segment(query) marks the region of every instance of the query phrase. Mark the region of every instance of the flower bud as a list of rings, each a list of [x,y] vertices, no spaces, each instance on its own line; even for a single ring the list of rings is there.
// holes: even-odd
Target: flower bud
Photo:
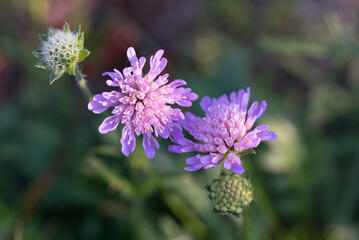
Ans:
[[[51,71],[50,80],[50,85],[59,78],[67,71],[69,74],[74,75],[78,63],[83,60],[88,56],[90,52],[83,48],[84,42],[84,33],[80,31],[80,25],[71,33],[69,26],[66,22],[62,29],[55,29],[50,27],[47,34],[40,34],[41,45],[40,49],[33,52],[34,56],[38,58],[38,62],[36,67],[47,69]]]
[[[231,214],[238,215],[242,212],[243,208],[247,207],[253,200],[252,186],[248,180],[244,178],[237,174],[229,175],[231,174],[222,174],[219,179],[214,180],[212,184],[209,188],[210,193],[209,196],[212,200],[214,205],[214,210],[222,214]]]

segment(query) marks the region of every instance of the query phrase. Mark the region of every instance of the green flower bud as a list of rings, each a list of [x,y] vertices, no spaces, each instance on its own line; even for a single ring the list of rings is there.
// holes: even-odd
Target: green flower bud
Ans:
[[[242,211],[242,209],[241,208],[237,208],[235,212],[238,216]]]
[[[40,34],[41,45],[40,49],[33,52],[34,56],[38,58],[38,62],[36,67],[47,69],[51,71],[50,78],[50,85],[59,78],[66,72],[74,76],[77,64],[83,60],[88,56],[90,52],[83,48],[84,42],[84,33],[80,31],[80,26],[76,28],[72,33],[70,30],[69,25],[65,23],[62,30],[60,29],[49,28],[47,35]]]
[[[219,179],[215,180],[210,187],[210,193],[209,195],[212,200],[214,204],[214,210],[222,214],[232,214],[237,215],[241,213],[243,209],[249,205],[253,201],[252,186],[248,180],[241,177],[237,174],[222,174]],[[220,185],[222,187],[216,187]]]

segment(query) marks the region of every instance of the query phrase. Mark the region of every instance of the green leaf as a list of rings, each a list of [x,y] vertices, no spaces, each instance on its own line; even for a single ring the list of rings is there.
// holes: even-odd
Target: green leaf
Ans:
[[[39,34],[39,39],[44,42],[46,42],[48,39],[47,35],[45,34]]]
[[[44,62],[38,62],[35,66],[35,67],[45,69],[47,69],[47,64]]]
[[[64,70],[60,72],[52,72],[50,75],[50,85],[56,80],[58,79],[63,75],[64,71]]]
[[[35,50],[33,53],[35,56],[36,57],[40,59],[42,59],[44,55],[43,54],[41,50]]]
[[[78,44],[82,44],[84,40],[84,33],[83,32],[79,34],[77,38],[78,42]]]
[[[56,29],[50,26],[48,31],[48,35],[51,36],[56,32]]]
[[[70,32],[70,28],[68,23],[66,21],[63,27],[63,30],[65,33]]]
[[[73,58],[68,64],[68,66],[73,65],[71,64],[75,64],[79,61],[78,60],[77,58]]]
[[[86,49],[82,49],[82,51],[81,49],[79,53],[78,62],[79,62],[85,59],[90,53],[91,52]]]
[[[81,29],[81,25],[80,25],[72,32],[75,34],[80,34]]]
[[[240,153],[241,156],[249,154],[256,154],[255,150],[253,149],[247,149],[241,152]]]
[[[69,74],[74,75],[75,73],[76,63],[75,63],[71,65],[66,69]]]

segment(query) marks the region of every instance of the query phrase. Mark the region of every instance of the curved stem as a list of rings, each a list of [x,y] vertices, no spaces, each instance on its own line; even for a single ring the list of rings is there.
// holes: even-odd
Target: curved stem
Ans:
[[[92,100],[92,95],[90,90],[88,86],[84,76],[82,72],[79,70],[78,66],[76,66],[75,71],[75,76],[79,86],[82,92],[89,101]]]

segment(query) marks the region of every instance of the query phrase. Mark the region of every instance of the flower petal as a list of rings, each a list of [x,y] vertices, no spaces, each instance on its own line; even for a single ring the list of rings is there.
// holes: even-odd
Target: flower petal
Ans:
[[[247,88],[247,92],[244,93],[242,99],[241,97],[240,106],[240,111],[245,112],[247,111],[250,95],[250,88]]]
[[[200,162],[201,162],[207,165],[207,164],[211,164],[212,162],[212,158],[214,158],[210,155],[207,155],[202,157],[197,157],[200,158]]]
[[[99,131],[101,134],[105,134],[110,131],[112,131],[116,129],[119,123],[119,121],[116,115],[114,115],[105,119],[99,127]]]
[[[182,146],[174,145],[170,145],[168,149],[170,152],[177,153],[183,153],[190,152],[194,151],[194,147],[192,146]]]
[[[231,163],[228,158],[227,158],[224,163],[224,168],[229,169],[231,169],[232,164]]]
[[[201,108],[206,112],[208,112],[208,109],[211,105],[212,107],[212,102],[210,98],[208,97],[203,97],[200,103]]]
[[[192,157],[191,157],[187,159],[186,160],[186,164],[192,165],[199,164],[201,163],[200,159],[196,156]]]
[[[265,101],[262,101],[261,105],[258,108],[259,103],[258,102],[254,102],[248,112],[248,117],[245,124],[247,131],[251,129],[257,119],[262,116],[262,115],[265,111],[267,105]]]
[[[152,159],[155,155],[155,145],[157,149],[158,147],[158,143],[155,139],[151,134],[145,134],[143,138],[143,145],[145,152],[147,158]]]
[[[125,156],[129,156],[129,153],[133,152],[135,148],[136,144],[136,141],[133,129],[127,125],[123,128],[122,133],[121,140],[122,148],[122,152]]]
[[[236,92],[231,92],[230,97],[230,102],[233,103],[237,103],[237,98],[236,94],[237,96]]]
[[[262,141],[272,141],[277,139],[277,135],[272,131],[263,131],[265,132],[261,132],[256,135],[261,138]]]
[[[217,166],[219,164],[217,164],[211,163],[213,164],[206,165],[202,168],[207,169],[212,168]]]
[[[232,171],[237,174],[240,174],[244,172],[244,170],[240,163],[235,163],[237,164],[233,164],[232,167]]]
[[[127,53],[128,60],[130,61],[131,65],[134,69],[137,68],[138,63],[138,59],[136,55],[136,53],[133,47],[129,47],[131,48],[128,48]]]
[[[184,170],[189,171],[196,171],[200,169],[205,165],[203,164],[196,164],[198,165],[194,165],[184,168]]]

